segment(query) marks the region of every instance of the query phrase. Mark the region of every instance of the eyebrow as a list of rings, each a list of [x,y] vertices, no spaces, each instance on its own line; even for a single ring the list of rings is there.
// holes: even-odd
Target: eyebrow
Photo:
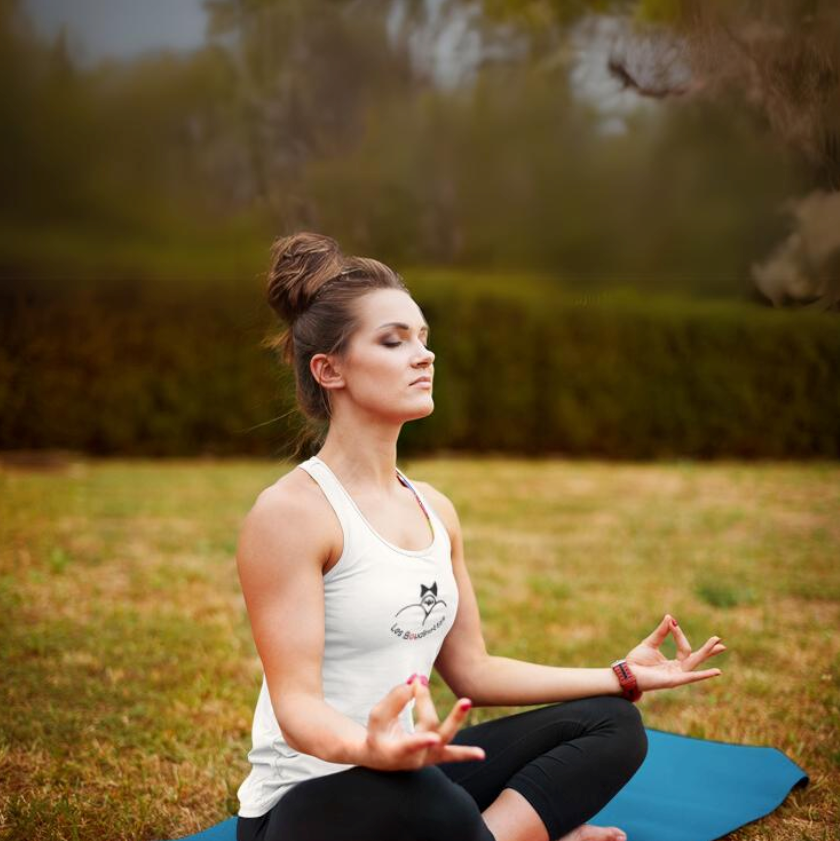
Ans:
[[[391,322],[380,325],[378,329],[382,329],[388,327],[395,327],[400,328],[406,330],[410,330],[410,325],[400,322]],[[428,324],[424,322],[422,328],[421,326],[420,332],[424,331],[428,332],[430,328]]]

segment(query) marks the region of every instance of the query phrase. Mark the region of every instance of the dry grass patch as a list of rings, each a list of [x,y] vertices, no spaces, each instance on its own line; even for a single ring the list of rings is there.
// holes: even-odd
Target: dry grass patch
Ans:
[[[0,656],[5,667],[0,696],[0,837],[35,841],[153,839],[193,833],[236,812],[236,789],[246,775],[251,719],[261,676],[233,560],[239,524],[258,493],[292,466],[263,461],[83,461],[59,471],[0,470]],[[624,654],[655,626],[665,611],[673,612],[697,647],[712,634],[722,635],[730,650],[718,660],[724,676],[668,692],[649,693],[640,704],[647,726],[710,739],[777,746],[806,768],[813,781],[772,815],[733,834],[736,841],[833,839],[840,816],[840,572],[840,466],[831,464],[648,464],[456,458],[399,464],[411,478],[429,481],[455,501],[463,526],[467,561],[480,602],[485,636],[491,652],[561,666],[599,667]],[[435,674],[432,687],[440,709],[448,708],[453,698]],[[472,723],[515,711],[511,708],[475,709]],[[633,606],[628,612],[619,605],[619,583]],[[782,672],[785,689],[780,693],[772,669]]]

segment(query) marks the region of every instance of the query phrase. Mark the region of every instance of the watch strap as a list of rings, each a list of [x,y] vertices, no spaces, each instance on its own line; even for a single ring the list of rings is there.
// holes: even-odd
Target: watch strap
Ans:
[[[622,697],[634,702],[641,698],[643,693],[638,688],[636,678],[629,666],[626,660],[622,658],[613,662],[611,668],[617,676],[622,690]]]

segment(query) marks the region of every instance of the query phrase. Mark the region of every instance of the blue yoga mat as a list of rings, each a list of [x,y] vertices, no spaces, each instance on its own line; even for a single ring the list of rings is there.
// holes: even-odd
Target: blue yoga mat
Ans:
[[[805,771],[777,748],[736,744],[692,738],[646,727],[649,743],[649,750],[644,762],[632,779],[598,814],[589,819],[586,823],[623,828],[629,841],[712,841],[768,814],[781,805],[793,787],[808,784],[809,778]],[[183,841],[236,841],[236,816],[190,837]]]
[[[649,743],[648,755],[636,774],[598,814],[587,820],[591,824],[620,827],[626,832],[628,841],[712,841],[768,814],[780,806],[792,788],[810,782],[807,773],[777,748],[743,745],[693,738],[646,727]]]

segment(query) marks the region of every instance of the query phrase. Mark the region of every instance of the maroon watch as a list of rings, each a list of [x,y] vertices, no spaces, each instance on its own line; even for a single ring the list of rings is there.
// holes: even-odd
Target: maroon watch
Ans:
[[[622,696],[628,700],[634,702],[642,698],[643,692],[638,689],[636,677],[630,669],[626,659],[620,659],[615,661],[611,665],[612,669],[618,677],[622,691]]]

